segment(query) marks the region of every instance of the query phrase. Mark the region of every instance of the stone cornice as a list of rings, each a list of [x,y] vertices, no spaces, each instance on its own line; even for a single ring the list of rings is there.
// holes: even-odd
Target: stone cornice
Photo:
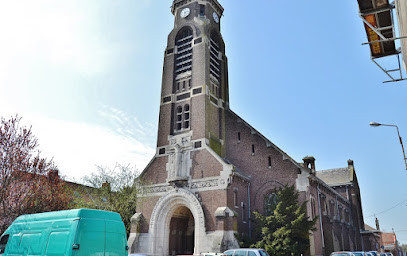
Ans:
[[[220,176],[215,177],[210,177],[199,179],[191,179],[186,187],[188,189],[194,192],[202,192],[202,191],[226,189],[228,185],[228,181]],[[141,197],[160,196],[174,189],[174,187],[167,183],[160,183],[162,184],[146,185],[142,187],[142,192],[137,196]]]

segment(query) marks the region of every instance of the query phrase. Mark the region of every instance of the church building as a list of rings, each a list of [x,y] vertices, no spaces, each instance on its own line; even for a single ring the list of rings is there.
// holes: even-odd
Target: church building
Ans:
[[[132,218],[132,228],[128,243],[131,252],[152,255],[195,255],[205,252],[222,252],[228,249],[240,247],[236,237],[252,237],[254,228],[252,211],[262,212],[269,202],[275,199],[274,190],[285,185],[294,185],[300,196],[300,201],[307,202],[307,211],[310,218],[318,217],[316,229],[310,236],[310,255],[329,255],[331,251],[346,250],[362,250],[360,230],[364,227],[359,188],[353,163],[350,159],[346,168],[316,172],[314,157],[305,157],[302,163],[298,163],[230,109],[229,104],[228,60],[225,54],[225,44],[222,38],[220,22],[224,9],[217,0],[173,0],[171,11],[175,18],[174,28],[169,34],[164,59],[160,110],[156,154],[141,174],[144,183],[143,192],[138,198],[137,211]]]

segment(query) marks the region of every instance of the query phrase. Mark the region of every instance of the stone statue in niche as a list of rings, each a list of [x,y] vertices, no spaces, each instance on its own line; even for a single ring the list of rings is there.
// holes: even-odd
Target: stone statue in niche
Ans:
[[[171,146],[168,150],[169,156],[167,165],[168,177],[168,182],[179,181],[183,180],[187,181],[190,174],[190,169],[192,165],[192,161],[190,157],[190,151],[193,147],[190,140],[190,136],[174,136],[170,141]]]

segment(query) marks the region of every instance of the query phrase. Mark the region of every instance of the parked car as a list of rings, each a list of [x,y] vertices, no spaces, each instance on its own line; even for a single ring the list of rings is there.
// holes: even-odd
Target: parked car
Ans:
[[[355,251],[353,252],[352,252],[354,256],[372,256],[374,255],[369,252],[359,251]]]
[[[99,255],[104,255],[127,256],[128,250],[125,227],[118,213],[97,210],[83,209],[77,209],[73,210],[60,211],[26,215],[18,217],[0,237],[0,256],[17,255],[22,256],[33,255],[76,256]]]
[[[386,252],[386,255],[388,256],[392,256],[394,255],[390,252]]]
[[[231,249],[224,252],[225,255],[228,256],[269,256],[269,254],[263,249],[253,249],[245,248],[242,248],[238,249]]]
[[[369,251],[369,253],[370,253],[374,256],[379,256],[379,253],[376,251]]]
[[[332,256],[354,256],[353,252],[347,251],[339,251],[337,252],[333,252],[329,255]]]

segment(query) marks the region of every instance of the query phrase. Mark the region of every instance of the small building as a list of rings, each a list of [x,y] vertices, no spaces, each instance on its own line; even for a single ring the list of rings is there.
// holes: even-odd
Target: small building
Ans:
[[[402,254],[402,250],[399,245],[397,239],[396,235],[393,231],[393,233],[382,233],[381,239],[382,241],[382,251],[385,252],[390,252],[395,256],[401,256]]]
[[[382,238],[382,233],[379,229],[375,229],[370,226],[366,224],[365,225],[365,230],[361,232],[363,238],[364,250],[367,251],[380,251],[381,249],[382,243],[381,236]]]
[[[362,242],[362,237],[360,232],[364,230],[364,225],[361,201],[360,189],[358,183],[353,160],[348,160],[348,166],[344,168],[333,169],[316,172],[316,176],[320,179],[338,194],[341,196],[331,195],[326,201],[329,205],[330,213],[328,218],[324,218],[323,225],[326,225],[325,232],[332,232],[333,241],[326,242],[327,250],[330,251],[349,250],[349,248],[355,250],[358,248],[363,249]],[[338,214],[334,214],[336,210]],[[342,203],[340,200],[337,199],[342,199]]]

